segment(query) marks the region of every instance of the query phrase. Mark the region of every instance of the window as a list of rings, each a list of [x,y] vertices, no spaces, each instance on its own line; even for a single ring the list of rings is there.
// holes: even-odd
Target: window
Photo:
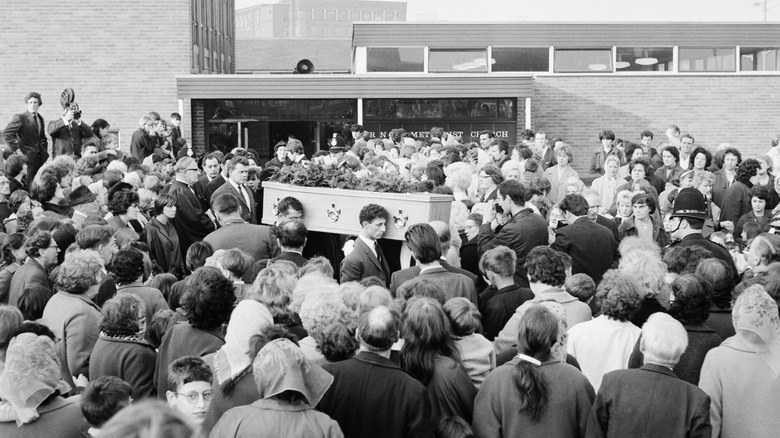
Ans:
[[[469,50],[430,49],[429,54],[429,72],[435,73],[438,72],[461,72],[465,73],[478,72],[487,72],[487,57],[485,49]]]
[[[510,98],[452,99],[371,99],[367,98],[363,100],[364,106],[364,116],[366,120],[385,119],[402,119],[406,118],[417,119],[458,120],[481,120],[485,119],[507,121],[514,121],[516,117],[516,99]]]
[[[728,72],[733,72],[736,70],[735,51],[735,47],[705,48],[679,47],[679,72],[713,72],[717,71]]]
[[[545,47],[539,48],[497,47],[492,47],[492,72],[498,72],[549,71],[549,48]]]
[[[423,47],[402,47],[398,48],[367,48],[367,72],[423,72],[424,68],[424,54],[425,52]]]
[[[741,71],[780,71],[780,48],[762,48],[740,47],[740,55],[741,59],[740,66]]]
[[[617,72],[654,71],[673,71],[673,48],[638,48],[618,47],[616,54],[617,58],[615,66]]]
[[[554,60],[554,72],[559,73],[587,73],[612,72],[612,49],[555,49]]]

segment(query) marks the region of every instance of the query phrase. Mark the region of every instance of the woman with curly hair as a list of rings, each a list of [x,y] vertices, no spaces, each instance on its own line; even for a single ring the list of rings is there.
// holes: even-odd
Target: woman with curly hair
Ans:
[[[109,270],[114,277],[116,284],[116,290],[117,294],[132,294],[138,297],[144,302],[146,311],[146,320],[151,322],[154,314],[160,310],[168,310],[169,308],[162,294],[158,289],[146,286],[142,284],[144,272],[144,257],[142,252],[134,248],[129,247],[121,249],[115,254],[109,267]]]
[[[301,306],[299,314],[302,324],[309,335],[299,341],[300,348],[307,357],[314,362],[320,364],[327,362],[321,351],[321,347],[325,339],[324,333],[327,327],[335,323],[340,323],[346,326],[350,326],[354,331],[354,313],[344,303],[338,285],[333,283],[321,286],[307,294]]]
[[[57,292],[47,303],[43,313],[42,322],[52,330],[59,339],[60,355],[63,365],[63,380],[72,384],[72,378],[82,374],[89,378],[89,358],[99,332],[100,310],[92,300],[97,294],[98,288],[104,277],[102,260],[96,251],[78,250],[66,255],[65,260],[59,267],[55,283]]]
[[[188,287],[182,299],[182,306],[187,318],[187,322],[181,322],[172,326],[163,338],[159,350],[156,370],[158,399],[164,397],[167,386],[167,370],[170,363],[183,356],[204,356],[217,351],[225,343],[223,325],[229,320],[235,300],[233,283],[224,276],[220,270],[214,267],[200,267],[189,278]]]
[[[635,344],[642,330],[629,321],[640,307],[643,295],[640,284],[631,276],[620,271],[610,270],[604,276],[598,287],[596,297],[601,306],[601,315],[590,321],[575,325],[570,328],[567,349],[568,353],[575,357],[581,366],[582,371],[596,390],[600,387],[604,374],[614,370],[626,368]]]
[[[566,437],[585,436],[585,427],[595,394],[592,386],[581,372],[553,357],[552,349],[559,339],[559,323],[557,317],[548,309],[540,305],[533,305],[525,314],[520,322],[517,341],[519,354],[509,362],[499,367],[486,378],[475,400],[473,424],[475,435],[480,437],[517,436],[548,437]]]
[[[37,181],[33,183],[31,194],[33,199],[41,203],[43,210],[51,212],[62,218],[68,218],[72,216],[73,212],[72,208],[67,205],[65,194],[58,178],[51,173],[43,172]]]
[[[147,323],[145,306],[141,299],[131,294],[119,294],[103,304],[99,337],[92,351],[89,364],[90,381],[103,376],[117,376],[132,386],[132,398],[137,399],[155,397],[154,370],[157,355],[152,345],[144,339]]]
[[[143,232],[143,228],[138,220],[140,212],[139,202],[139,198],[137,193],[131,190],[120,190],[113,194],[108,204],[108,208],[112,215],[107,221],[109,225],[117,230],[125,228],[131,228],[138,233]]]
[[[400,355],[401,367],[426,386],[428,399],[431,409],[430,419],[435,423],[442,417],[459,416],[469,422],[472,418],[474,398],[476,394],[476,390],[467,373],[462,367],[460,355],[449,321],[440,303],[432,298],[416,297],[408,301],[403,317],[402,336],[405,342]]]
[[[736,224],[742,216],[752,211],[750,190],[757,181],[757,173],[761,165],[758,160],[750,158],[743,161],[739,164],[734,182],[729,186],[724,195],[722,207],[722,220],[729,221]]]
[[[620,271],[638,280],[642,287],[643,299],[639,308],[631,319],[632,323],[640,328],[651,314],[657,312],[667,312],[670,302],[671,290],[666,280],[667,272],[667,266],[661,258],[659,247],[652,242],[645,241],[636,237],[627,237],[619,244],[619,252],[621,256],[619,266]]]

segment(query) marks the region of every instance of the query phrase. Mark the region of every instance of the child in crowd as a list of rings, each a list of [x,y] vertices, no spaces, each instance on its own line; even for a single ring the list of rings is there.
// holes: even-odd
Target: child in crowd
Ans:
[[[84,392],[81,396],[81,411],[85,418],[91,426],[87,433],[88,437],[99,437],[101,434],[101,427],[118,412],[132,403],[132,387],[127,383],[115,376],[102,376],[89,384]]]
[[[481,314],[475,305],[466,298],[462,297],[458,297],[448,300],[444,305],[444,310],[448,317],[454,334],[457,338],[456,344],[460,354],[463,366],[474,385],[478,388],[487,376],[496,366],[496,358],[492,343],[482,335]]]
[[[174,361],[169,365],[167,382],[169,387],[166,395],[169,406],[177,410],[189,418],[196,424],[200,425],[204,420],[213,396],[212,381],[212,371],[202,358],[193,356],[185,356]]]

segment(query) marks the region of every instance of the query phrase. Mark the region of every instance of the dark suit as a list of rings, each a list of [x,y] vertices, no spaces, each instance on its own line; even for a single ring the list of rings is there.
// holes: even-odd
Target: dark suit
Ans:
[[[226,183],[226,181],[222,174],[220,174],[205,185],[205,190],[203,190],[204,197],[208,200],[210,200],[212,195],[215,191]]]
[[[557,230],[555,240],[550,248],[568,254],[572,259],[572,273],[587,273],[597,285],[606,271],[611,268],[617,253],[617,242],[609,229],[595,222],[589,218],[582,216],[569,225]]]
[[[380,262],[372,251],[359,236],[355,241],[353,251],[342,261],[340,273],[340,283],[351,281],[358,281],[373,276],[378,277],[386,286],[389,282],[391,273],[385,256],[380,264]],[[381,247],[377,247],[379,252]]]
[[[445,296],[445,301],[457,297],[464,297],[468,299],[476,305],[478,301],[474,281],[464,274],[450,272],[441,266],[421,271],[419,275],[412,279],[405,282],[397,288],[395,297],[406,297],[410,289],[420,282],[429,281],[437,285],[441,289]]]
[[[338,422],[345,438],[378,437],[421,437],[432,436],[432,427],[430,423],[430,408],[426,402],[425,387],[418,381],[387,358],[368,352],[360,352],[354,357],[344,361],[323,365],[324,369],[334,376],[333,382],[317,406],[319,410]]]
[[[618,226],[614,220],[601,215],[597,215],[595,222],[598,224],[603,226],[607,228],[612,232],[614,237],[616,241],[620,241]]]
[[[27,159],[27,186],[31,186],[33,180],[41,166],[45,163],[49,156],[48,151],[48,142],[45,132],[44,118],[37,113],[38,125],[36,129],[36,121],[31,112],[23,112],[25,113],[15,114],[3,132],[3,137],[6,144],[15,152],[19,150],[24,154]]]
[[[256,261],[250,268],[244,276],[244,281],[248,283],[253,282],[259,272],[276,262],[284,260],[292,262],[300,268],[309,260],[300,254],[295,252],[283,252],[278,256],[273,258],[260,260]]]
[[[533,300],[535,296],[531,290],[527,288],[522,288],[514,284],[498,290],[489,298],[485,302],[484,309],[480,309],[482,316],[482,323],[484,334],[487,339],[492,341],[504,327],[515,312],[523,303],[529,300]]]
[[[547,148],[543,156],[536,154],[535,153],[534,157],[539,163],[539,165],[542,170],[543,171],[552,166],[557,165],[557,160],[555,154],[554,148]]]
[[[177,180],[172,183],[168,193],[176,198],[177,213],[173,222],[179,238],[181,253],[186,256],[187,251],[193,242],[201,241],[210,233],[215,230],[215,225],[205,213],[201,200],[186,183]]]
[[[586,437],[696,437],[707,438],[711,437],[710,410],[710,397],[699,388],[681,380],[669,369],[660,365],[646,364],[641,368],[637,369],[613,371],[605,375],[593,404],[588,422]]]
[[[244,196],[244,195],[237,190],[231,182],[225,182],[210,195],[210,203],[217,197],[223,194],[231,194],[237,198],[239,202],[240,213],[243,220],[252,224],[256,224],[258,223],[257,219],[256,206],[253,193],[248,188],[244,186],[244,188],[249,198],[249,206]]]
[[[131,155],[136,158],[142,161],[148,156],[153,154],[155,149],[157,146],[157,141],[150,136],[148,132],[140,128],[132,134],[130,148]]]
[[[676,247],[699,246],[712,253],[714,257],[724,261],[730,268],[735,275],[735,279],[738,278],[737,270],[735,266],[734,261],[730,253],[726,248],[704,238],[701,233],[694,233],[686,236],[680,241],[674,243],[669,247]]]
[[[238,248],[248,253],[252,258],[254,262],[272,258],[278,256],[280,252],[275,236],[272,235],[270,227],[265,225],[254,225],[237,218],[226,222],[218,229],[207,235],[203,240],[212,245],[215,251],[218,249],[227,249]],[[245,275],[245,281],[249,277]]]
[[[40,286],[52,290],[52,285],[44,268],[35,260],[30,256],[25,263],[17,269],[12,278],[10,286],[8,303],[13,306],[18,306],[18,300],[24,291],[33,286]]]
[[[396,289],[404,283],[420,275],[420,266],[416,265],[409,268],[404,269],[392,273],[391,277],[390,290],[391,294],[395,296]],[[475,290],[478,289],[479,278],[474,274],[466,270],[452,266],[447,261],[442,258],[439,261],[442,267],[449,272],[462,274],[467,276],[474,282]]]
[[[66,123],[63,117],[49,122],[47,130],[53,141],[53,156],[62,155],[72,155],[81,156],[81,148],[83,139],[87,139],[94,136],[92,129],[82,121],[78,123],[74,121]]]

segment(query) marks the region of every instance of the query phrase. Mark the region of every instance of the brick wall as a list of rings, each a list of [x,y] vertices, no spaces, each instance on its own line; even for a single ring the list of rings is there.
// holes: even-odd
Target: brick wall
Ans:
[[[25,111],[23,99],[26,93],[33,90],[40,92],[44,104],[39,111],[47,122],[61,116],[60,94],[65,87],[73,88],[85,122],[90,125],[96,118],[106,119],[113,129],[120,129],[122,147],[129,147],[130,138],[141,116],[151,111],[157,111],[167,119],[170,113],[178,110],[175,75],[189,74],[192,48],[190,33],[190,0],[136,0],[132,1],[80,0],[76,3],[51,0],[37,0],[23,3],[0,2],[0,16],[4,17],[0,30],[0,129],[4,128],[14,113]]]
[[[676,124],[685,132],[691,133],[699,144],[704,144],[712,150],[725,141],[739,148],[745,157],[768,152],[771,138],[780,132],[780,89],[777,76],[609,76],[584,76],[537,76],[534,82],[534,94],[532,98],[532,129],[546,131],[548,139],[557,136],[563,137],[574,149],[574,167],[582,174],[588,172],[592,152],[599,147],[598,133],[605,129],[612,129],[619,139],[638,141],[641,131],[648,129],[655,133],[655,144],[666,140],[664,133],[667,124]]]

